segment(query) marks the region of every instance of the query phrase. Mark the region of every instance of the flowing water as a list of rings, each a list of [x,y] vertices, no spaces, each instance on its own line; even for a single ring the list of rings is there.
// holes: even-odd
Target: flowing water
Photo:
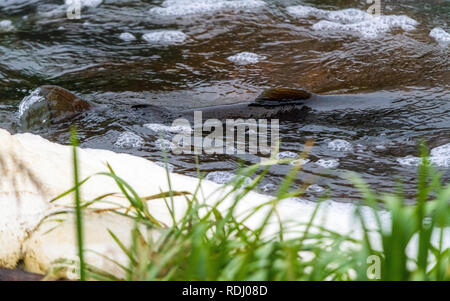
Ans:
[[[305,195],[312,200],[330,188],[331,198],[340,201],[355,201],[359,195],[346,179],[347,172],[357,172],[378,191],[393,191],[396,179],[403,179],[405,193],[412,199],[414,195],[418,141],[424,139],[432,150],[432,161],[448,183],[450,176],[450,1],[442,0],[412,1],[382,1],[382,17],[367,17],[367,1],[343,0],[278,1],[260,0],[176,0],[156,1],[126,0],[82,1],[81,19],[67,19],[65,1],[0,0],[0,127],[15,132],[24,131],[18,124],[19,103],[37,87],[46,84],[59,85],[103,107],[103,111],[82,115],[71,121],[34,131],[52,141],[67,144],[69,124],[77,124],[82,147],[101,148],[138,155],[159,162],[163,161],[162,145],[169,145],[170,133],[161,134],[157,125],[149,126],[136,121],[130,113],[130,105],[149,104],[175,109],[182,109],[252,100],[265,89],[271,87],[303,88],[319,94],[344,94],[346,106],[337,104],[335,109],[313,111],[295,121],[281,122],[280,157],[295,157],[302,151],[306,141],[313,140],[314,146],[296,181],[298,185],[310,185]],[[204,155],[199,155],[200,169],[214,181],[223,182],[242,165],[260,162],[261,155]],[[175,172],[196,176],[195,156],[191,155],[175,155],[169,152],[168,161]],[[274,165],[259,189],[271,194],[292,165]],[[362,104],[352,94],[371,99]]]

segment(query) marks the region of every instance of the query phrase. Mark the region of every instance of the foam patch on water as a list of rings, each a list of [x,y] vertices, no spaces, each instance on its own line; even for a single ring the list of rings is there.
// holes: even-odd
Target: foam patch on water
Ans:
[[[321,186],[316,184],[312,184],[307,187],[306,191],[312,193],[320,193],[325,191],[325,188]]]
[[[447,168],[450,167],[450,143],[434,148],[430,151],[430,155],[429,159],[432,164],[438,167],[443,167]],[[417,157],[411,156],[410,155],[405,157],[396,159],[398,163],[405,166],[417,166],[421,164],[422,159]]]
[[[21,118],[28,109],[34,104],[43,101],[45,101],[45,99],[40,93],[40,89],[38,88],[34,90],[33,90],[31,94],[23,98],[19,105],[18,113],[18,117]]]
[[[126,32],[120,34],[119,38],[124,41],[128,41],[127,42],[136,40],[136,38],[133,34]]]
[[[324,10],[300,5],[296,6],[287,7],[287,11],[293,16],[299,18],[303,18],[313,16],[320,19],[324,19],[314,24],[312,28],[317,31],[339,31],[349,33],[357,33],[366,38],[374,38],[383,33],[386,33],[394,29],[401,29],[405,31],[414,30],[419,23],[415,20],[405,15],[388,15],[374,16],[364,11],[357,9],[347,9],[335,11]]]
[[[236,176],[234,173],[226,171],[215,171],[208,173],[204,179],[209,180],[219,184],[226,184],[231,182]],[[250,178],[245,178],[244,181],[244,185],[248,185],[252,183]],[[240,177],[236,178],[239,179],[239,178]]]
[[[142,36],[142,39],[149,43],[153,44],[166,45],[176,44],[184,42],[187,38],[187,35],[182,32],[183,31],[173,30],[157,30],[159,31],[154,31],[147,33]]]
[[[318,165],[319,166],[325,168],[335,168],[339,166],[339,161],[336,159],[320,159],[314,163]]]
[[[191,132],[193,130],[189,127],[183,126],[167,126],[162,124],[152,123],[142,125],[146,128],[149,129],[154,132],[158,133],[162,132],[171,133]]]
[[[165,139],[160,138],[155,141],[155,145],[159,150],[167,152],[171,151],[175,146],[172,142],[166,139]]]
[[[265,56],[259,55],[255,53],[247,52],[242,52],[232,56],[229,56],[227,59],[232,62],[241,65],[251,64],[255,64],[266,58]]]
[[[144,142],[143,138],[133,132],[127,131],[120,134],[115,143],[116,146],[122,148],[137,148],[143,145],[145,143]]]
[[[300,5],[296,6],[291,6],[286,8],[287,12],[293,16],[295,17],[302,18],[306,18],[310,16],[322,16],[325,11],[323,10],[308,6]]]
[[[298,159],[294,160],[288,163],[291,165],[296,166],[302,166],[306,164],[311,161],[308,159]]]
[[[281,151],[283,152],[279,152],[276,156],[277,159],[286,159],[297,158],[298,156],[298,154],[294,152],[288,151]]]
[[[16,28],[13,25],[12,21],[8,20],[3,20],[1,21],[0,22],[0,32],[6,32],[14,30]]]
[[[380,34],[389,32],[393,29],[397,29],[399,28],[405,31],[413,30],[418,23],[414,20],[406,16],[382,16],[378,17],[371,17],[372,19],[361,22],[349,24],[345,24],[324,20],[321,21],[313,25],[313,29],[319,31],[334,31],[349,32],[358,33],[362,36],[366,38],[374,38],[379,36]]]
[[[351,143],[347,141],[340,139],[336,139],[328,143],[328,148],[335,151],[346,152],[353,151],[353,147]]]
[[[437,41],[437,42],[442,43],[450,43],[450,34],[441,28],[439,27],[437,27],[432,30],[431,31],[429,35]]]
[[[275,184],[269,183],[264,185],[261,188],[262,191],[266,193],[271,192],[273,192],[277,190],[277,186]]]
[[[163,17],[172,16],[180,16],[202,14],[220,11],[224,11],[261,8],[267,4],[263,1],[259,0],[167,0],[163,2],[162,7],[155,7],[149,10],[150,14]]]
[[[90,7],[94,8],[99,6],[103,1],[104,0],[78,0],[82,7]],[[65,4],[68,6],[72,5],[77,4],[76,2],[77,0],[69,0],[65,0]]]

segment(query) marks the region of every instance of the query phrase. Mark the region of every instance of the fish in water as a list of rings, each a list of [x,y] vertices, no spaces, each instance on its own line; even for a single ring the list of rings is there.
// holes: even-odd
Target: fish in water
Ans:
[[[252,102],[241,102],[232,104],[211,106],[177,111],[149,104],[141,104],[131,106],[133,117],[140,119],[144,119],[145,122],[156,122],[167,123],[181,117],[192,119],[195,111],[201,111],[203,118],[225,120],[227,119],[248,118],[262,119],[260,118],[297,119],[303,114],[307,114],[308,108],[304,103],[314,101],[318,95],[302,90],[283,88],[272,88],[265,91]],[[89,110],[95,107],[95,105],[80,98],[66,89],[56,86],[45,85],[40,87],[35,90],[28,96],[24,98],[19,106],[19,117],[22,126],[26,128],[44,127],[53,124],[69,120],[77,115]]]
[[[45,85],[36,89],[28,96],[23,99],[19,106],[19,118],[23,127],[28,128],[32,128],[38,126],[46,126],[68,120],[85,111],[90,109],[94,106],[88,102],[83,100],[66,89],[57,86]]]
[[[221,121],[228,119],[260,119],[301,120],[312,111],[319,112],[335,112],[353,110],[361,110],[386,108],[392,100],[366,95],[319,95],[301,89],[281,88],[271,88],[264,91],[254,101],[203,107],[184,110],[174,110],[150,104],[142,104],[132,105],[126,116],[137,122],[147,123],[151,122],[156,123],[169,124],[178,118],[184,118],[190,120],[194,119],[194,112],[202,111],[202,119],[217,119]],[[22,127],[29,129],[47,127],[54,124],[70,120],[81,113],[97,108],[101,111],[109,108],[93,104],[80,98],[71,92],[61,87],[46,85],[38,88],[22,100],[19,106],[19,116]]]

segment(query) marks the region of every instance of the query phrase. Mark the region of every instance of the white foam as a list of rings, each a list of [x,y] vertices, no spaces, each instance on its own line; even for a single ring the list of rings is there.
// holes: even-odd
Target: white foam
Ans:
[[[268,193],[266,192],[271,192],[276,191],[277,187],[275,184],[269,183],[264,185],[261,188],[262,191]]]
[[[45,99],[40,93],[40,89],[38,88],[34,90],[33,90],[31,94],[23,98],[19,105],[18,113],[18,117],[21,118],[26,111],[34,104],[38,102],[45,101]]]
[[[383,151],[387,149],[388,148],[384,145],[376,145],[375,148],[376,150],[380,150]]]
[[[103,1],[104,0],[79,0],[82,7],[87,6],[85,7],[90,7],[94,8],[99,6]],[[68,6],[73,5],[71,4],[76,4],[75,0],[65,0],[65,4]]]
[[[126,32],[122,33],[121,33],[119,37],[121,39],[124,41],[128,41],[127,42],[136,40],[136,38],[133,34]]]
[[[183,31],[173,30],[159,30],[157,31],[153,31],[145,34],[141,37],[147,42],[153,44],[167,45],[181,43],[187,39],[187,35],[182,32]]]
[[[276,156],[277,159],[286,159],[297,158],[298,156],[298,154],[294,152],[288,151],[282,151],[284,152],[279,152]]]
[[[439,27],[437,27],[432,30],[431,31],[429,35],[437,41],[437,42],[442,43],[450,43],[450,34],[441,28]]]
[[[323,10],[308,6],[299,5],[297,6],[291,6],[286,8],[289,14],[290,14],[295,17],[301,18],[305,18],[311,16],[316,16],[323,15],[324,11],[325,10]]]
[[[432,164],[438,167],[450,167],[450,143],[434,148],[430,152],[429,159]],[[397,158],[397,162],[402,165],[407,166],[418,166],[422,162],[421,158],[415,157],[410,155],[402,158]]]
[[[160,150],[167,152],[171,151],[175,146],[172,142],[166,139],[165,139],[160,138],[155,141],[155,146]]]
[[[137,148],[143,145],[145,143],[144,142],[143,138],[136,134],[132,132],[128,131],[121,133],[115,143],[116,146],[122,148]]]
[[[16,28],[13,25],[12,21],[8,20],[4,20],[0,21],[0,31],[1,31],[5,32],[14,30]]]
[[[349,24],[345,24],[324,20],[320,21],[313,25],[313,29],[319,31],[339,31],[347,33],[359,33],[362,37],[367,38],[374,38],[379,36],[380,34],[389,32],[393,29],[399,28],[406,31],[413,30],[418,23],[414,20],[406,16],[381,16],[379,17],[373,17],[368,20],[356,23]]]
[[[202,14],[220,11],[226,11],[242,9],[253,9],[262,7],[266,5],[265,1],[255,0],[234,0],[232,1],[226,0],[167,0],[163,2],[162,7],[155,7],[149,10],[149,14],[160,16],[180,16]]]
[[[346,152],[352,151],[353,149],[353,147],[351,143],[347,141],[340,139],[336,139],[328,143],[328,148],[335,151]]]
[[[292,161],[288,164],[295,166],[299,165],[302,166],[308,163],[309,161],[310,163],[310,159],[297,159]]]
[[[414,30],[419,23],[415,20],[405,15],[388,15],[374,16],[364,11],[357,9],[347,9],[335,11],[324,10],[306,6],[299,5],[286,8],[288,12],[295,17],[302,18],[314,16],[322,20],[314,24],[312,28],[317,31],[340,31],[346,33],[357,33],[366,38],[373,38],[397,28],[407,31]]]
[[[227,59],[232,62],[240,65],[253,64],[257,63],[266,58],[265,56],[259,55],[255,53],[247,52],[242,52],[232,56],[229,56]]]
[[[218,184],[226,184],[231,182],[236,176],[234,173],[226,171],[215,171],[208,173],[204,179],[212,181]],[[248,185],[253,181],[249,178],[245,178],[244,181],[244,185]],[[236,179],[240,179],[239,177]]]
[[[438,166],[449,167],[450,167],[450,143],[443,145],[435,148],[431,150],[430,155],[430,159],[432,163]]]
[[[349,9],[340,10],[336,11],[332,11],[326,12],[326,18],[331,21],[335,22],[344,23],[353,23],[362,22],[366,20],[367,19],[371,18],[371,15],[364,11],[357,9],[351,8]]]
[[[309,185],[306,190],[307,192],[318,193],[325,191],[325,188],[321,186],[316,184],[311,184],[313,185]]]
[[[315,162],[318,166],[325,168],[335,168],[339,166],[339,161],[336,159],[319,159],[319,160]]]
[[[186,132],[188,133],[193,130],[189,127],[185,126],[178,125],[180,126],[167,126],[162,124],[152,123],[142,125],[146,128],[149,129],[154,132],[158,133],[162,132],[173,133],[177,133]]]

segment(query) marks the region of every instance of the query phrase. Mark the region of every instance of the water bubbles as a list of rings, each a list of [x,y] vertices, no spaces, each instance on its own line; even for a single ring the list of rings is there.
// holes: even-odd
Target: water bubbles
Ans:
[[[239,65],[255,64],[266,58],[265,56],[259,55],[255,53],[247,52],[242,52],[232,56],[229,56],[227,59],[232,62]]]
[[[336,139],[328,143],[328,148],[334,151],[345,152],[349,152],[353,150],[353,147],[351,143],[347,141],[340,139]]]
[[[437,27],[432,30],[431,31],[429,35],[437,41],[437,42],[445,44],[450,43],[450,34],[441,28],[439,27]]]
[[[288,164],[295,166],[302,166],[306,164],[311,161],[308,159],[297,159],[292,161]]]
[[[192,131],[191,127],[178,125],[180,126],[167,126],[162,124],[154,123],[147,123],[149,124],[145,124],[142,126],[156,133],[164,132],[171,133],[178,133],[185,132],[189,133]]]
[[[3,20],[1,21],[0,22],[0,32],[6,32],[14,30],[16,28],[13,25],[12,21],[8,20]]]
[[[282,151],[284,152],[279,152],[276,156],[277,159],[286,159],[297,158],[298,156],[298,154],[290,151]]]
[[[398,28],[407,31],[414,30],[419,23],[415,20],[405,15],[388,15],[374,16],[362,10],[352,8],[334,11],[319,9],[307,6],[298,5],[300,6],[292,6],[287,8],[288,13],[297,18],[304,18],[312,16],[322,19],[311,27],[316,31],[325,32],[332,31],[348,33],[357,33],[366,38],[375,38],[382,34]]]
[[[207,180],[212,181],[218,184],[225,184],[229,183],[233,180],[234,180],[236,176],[234,173],[226,171],[214,171],[208,173],[205,178]],[[247,185],[251,184],[252,179],[248,178],[245,178],[243,184]],[[242,176],[237,176],[236,180],[238,181],[243,178],[240,177]]]
[[[115,143],[115,147],[116,146],[120,148],[136,148],[141,147],[144,143],[144,142],[143,138],[133,132],[127,131],[120,134]]]
[[[275,184],[269,183],[264,185],[261,188],[262,191],[266,193],[268,193],[273,192],[277,190],[277,186]]]
[[[446,168],[450,167],[450,143],[432,149],[430,152],[429,161],[434,165],[438,167],[442,167]],[[409,155],[405,157],[401,158],[397,158],[397,162],[401,165],[408,166],[419,166],[423,159]]]
[[[307,187],[306,192],[313,193],[320,193],[325,191],[325,188],[321,186],[316,184],[312,184]]]
[[[331,168],[329,169],[335,168],[339,166],[339,161],[336,159],[320,159],[314,163],[318,165],[319,166],[325,168]]]
[[[175,146],[172,142],[166,139],[165,139],[160,138],[155,141],[155,146],[160,150],[167,152],[171,151]]]
[[[161,17],[173,17],[191,15],[203,14],[221,11],[241,9],[253,9],[262,7],[266,5],[265,1],[257,0],[236,0],[232,1],[224,0],[213,0],[215,1],[207,0],[167,0],[163,2],[162,7],[154,7],[149,10],[149,14]]]
[[[287,12],[290,14],[295,17],[301,18],[305,18],[313,15],[316,16],[324,11],[310,6],[297,5],[299,6],[291,6],[286,8]]]
[[[165,45],[169,45],[176,44],[184,42],[187,38],[187,35],[182,32],[183,31],[173,30],[156,30],[158,31],[154,31],[144,34],[142,37],[142,39],[151,44]]]
[[[121,33],[119,37],[122,40],[128,42],[136,40],[136,38],[133,34],[126,32],[122,33]]]

